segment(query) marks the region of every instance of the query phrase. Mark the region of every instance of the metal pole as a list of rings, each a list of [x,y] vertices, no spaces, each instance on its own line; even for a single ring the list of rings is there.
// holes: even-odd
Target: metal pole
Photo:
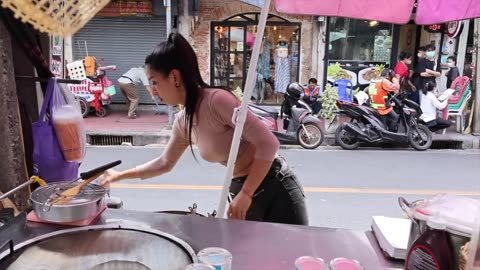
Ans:
[[[256,75],[256,70],[261,46],[270,5],[271,0],[264,0],[263,7],[261,11],[256,37],[251,58],[249,65],[242,103],[237,113],[236,125],[228,160],[227,169],[218,207],[217,216],[224,218],[227,204],[227,198],[229,195],[229,189],[233,173],[234,166],[238,151],[240,140],[247,114],[247,108],[254,86]]]
[[[164,5],[166,8],[166,15],[167,35],[167,39],[168,37],[172,32],[172,28],[171,21],[172,23],[171,14],[171,0],[164,0]],[[176,112],[175,107],[173,106],[168,105],[167,107],[168,115],[168,122],[170,126],[172,126],[174,121],[174,116]]]
[[[478,69],[480,64],[480,19],[475,19],[474,24],[474,40],[473,63],[474,64],[473,71],[473,76],[475,92],[474,94],[475,102],[474,114],[473,127],[473,135],[480,135],[480,94],[478,93],[479,89],[480,81],[480,73]]]
[[[8,197],[19,190],[22,189],[27,186],[33,183],[34,181],[32,180],[30,180],[16,187],[0,196],[0,201],[1,201]]]
[[[167,38],[170,35],[172,26],[171,25],[171,0],[164,0],[164,5],[166,9],[166,18],[167,34]]]

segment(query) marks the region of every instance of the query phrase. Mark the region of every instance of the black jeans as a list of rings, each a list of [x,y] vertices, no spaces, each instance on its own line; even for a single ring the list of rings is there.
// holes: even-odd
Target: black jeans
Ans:
[[[399,116],[393,109],[391,112],[385,115],[384,116],[386,121],[385,124],[387,125],[388,129],[388,131],[395,132],[396,132],[396,126]]]
[[[427,123],[427,127],[429,128],[431,132],[434,132],[448,128],[453,124],[449,121],[441,118],[437,118],[437,119],[431,121]]]
[[[306,207],[304,191],[296,176],[288,166],[283,158],[279,157],[273,161],[272,166],[267,175],[254,193],[254,197],[246,216],[246,220],[289,224],[308,225],[308,217]],[[230,193],[233,199],[239,193],[246,179],[246,176],[232,179],[230,189]]]

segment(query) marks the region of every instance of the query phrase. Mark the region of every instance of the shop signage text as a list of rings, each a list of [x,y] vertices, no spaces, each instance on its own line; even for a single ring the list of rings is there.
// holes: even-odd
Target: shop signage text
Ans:
[[[153,10],[152,0],[113,0],[103,8],[96,16],[103,17],[115,17],[134,16],[145,17],[152,16]]]
[[[440,33],[444,31],[445,27],[445,25],[443,24],[431,24],[433,25],[429,25],[425,26],[425,30],[432,33]]]

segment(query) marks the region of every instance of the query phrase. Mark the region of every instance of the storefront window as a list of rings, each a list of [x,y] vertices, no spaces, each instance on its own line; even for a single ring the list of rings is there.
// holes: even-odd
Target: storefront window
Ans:
[[[393,36],[393,25],[374,21],[370,21],[333,17],[329,19],[327,53],[328,60],[326,61],[327,69],[326,81],[333,84],[336,80],[343,79],[349,80],[354,89],[367,87],[372,79],[378,76],[383,68],[389,67],[392,56]]]
[[[258,103],[269,104],[278,104],[282,102],[283,93],[289,83],[298,80],[300,51],[300,23],[290,23],[278,17],[271,15],[264,34],[261,39],[262,45],[257,70],[257,75],[252,99]],[[244,89],[250,60],[254,43],[257,39],[258,13],[237,15],[223,22],[212,22],[212,51],[211,82],[217,86],[227,86],[233,89]]]
[[[335,18],[330,18],[330,22],[328,26],[329,35],[328,54],[328,58],[332,60],[376,61],[390,63],[392,47],[393,25],[374,21],[369,21],[344,18]]]

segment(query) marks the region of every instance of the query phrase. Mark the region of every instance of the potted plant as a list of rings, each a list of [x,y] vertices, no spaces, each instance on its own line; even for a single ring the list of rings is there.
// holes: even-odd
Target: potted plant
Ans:
[[[338,95],[338,89],[329,84],[326,84],[324,92],[323,90],[322,101],[322,109],[320,113],[320,114],[325,120],[325,130],[329,133],[327,129],[331,122],[335,120],[335,115],[334,111],[338,109],[336,103],[339,96]],[[330,130],[336,130],[331,127]]]

